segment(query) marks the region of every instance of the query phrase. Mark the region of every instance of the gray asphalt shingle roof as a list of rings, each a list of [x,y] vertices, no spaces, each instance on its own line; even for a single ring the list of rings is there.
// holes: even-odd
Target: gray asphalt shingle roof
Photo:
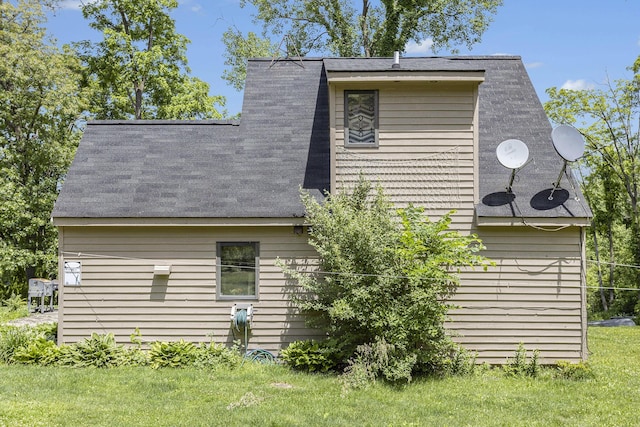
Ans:
[[[306,58],[302,60],[249,60],[242,116],[240,122],[198,121],[98,121],[89,123],[54,209],[53,218],[290,218],[305,215],[298,196],[301,185],[318,196],[330,186],[329,115],[326,71],[390,71],[392,60],[388,58]],[[569,198],[563,191],[552,203],[539,195],[556,179],[562,165],[551,144],[551,128],[520,59],[516,57],[453,57],[449,58],[401,58],[401,71],[485,71],[485,80],[479,88],[479,162],[480,202],[476,209],[479,216],[588,217],[590,213],[587,206],[576,198],[565,177],[561,186],[570,190]],[[509,171],[500,165],[494,154],[499,142],[511,138],[520,139],[528,145],[532,161],[519,174],[513,190],[516,200],[506,204],[504,189],[508,181]]]

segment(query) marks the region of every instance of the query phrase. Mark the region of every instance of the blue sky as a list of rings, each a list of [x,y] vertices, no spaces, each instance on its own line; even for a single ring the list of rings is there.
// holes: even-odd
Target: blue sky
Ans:
[[[481,43],[474,46],[472,50],[460,49],[460,54],[485,55],[507,54],[521,56],[540,98],[546,100],[545,89],[551,87],[583,88],[600,87],[606,80],[632,76],[626,67],[630,66],[640,54],[640,0],[504,0],[504,4],[499,10]],[[191,40],[188,50],[188,60],[193,75],[209,83],[212,95],[224,95],[227,99],[227,109],[230,114],[240,113],[242,106],[242,94],[229,86],[221,78],[224,68],[224,46],[221,41],[223,32],[232,25],[245,32],[249,30],[260,31],[251,21],[251,9],[239,7],[239,0],[180,0],[180,6],[173,13],[177,30]],[[49,16],[48,30],[61,43],[95,38],[100,36],[89,28],[79,9],[80,0],[64,0],[62,9]],[[429,50],[428,41],[419,46],[415,45],[408,46],[408,56],[428,56],[434,54]],[[449,54],[442,51],[438,55]]]

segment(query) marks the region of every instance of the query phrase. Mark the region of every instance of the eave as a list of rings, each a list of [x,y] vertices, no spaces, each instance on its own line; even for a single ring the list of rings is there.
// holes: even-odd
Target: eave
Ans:
[[[305,218],[300,217],[284,218],[176,218],[159,218],[155,217],[151,218],[115,218],[111,217],[99,218],[75,218],[66,217],[62,218],[52,218],[53,224],[58,227],[71,226],[91,227],[95,226],[106,227],[127,227],[131,226],[154,227],[167,227],[174,226],[197,227],[271,227],[301,225],[305,225]]]

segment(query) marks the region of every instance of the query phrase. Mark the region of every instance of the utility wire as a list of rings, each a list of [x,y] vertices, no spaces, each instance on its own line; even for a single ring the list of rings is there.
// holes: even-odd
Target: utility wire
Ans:
[[[595,264],[614,265],[612,266],[626,267],[631,268],[640,269],[640,266],[638,265],[624,264],[607,262],[603,261],[591,260],[590,259],[585,261],[587,261],[587,263]]]
[[[440,277],[414,276],[398,275],[386,275],[370,273],[341,272],[317,270],[311,270],[307,271],[299,270],[295,270],[297,274],[322,275],[353,277],[374,277],[388,279],[417,279],[447,282],[455,282],[452,279]],[[161,263],[169,263],[173,265],[195,265],[217,267],[217,263],[207,263],[171,261],[165,260],[106,255],[78,252],[63,251],[62,254],[73,255],[78,258],[86,257],[100,259],[115,259]],[[565,284],[560,287],[567,289],[600,289],[600,286],[576,285]],[[260,268],[255,266],[248,266],[229,264],[219,264],[220,267],[225,267],[252,270]],[[603,288],[609,290],[632,291],[640,291],[640,288],[618,287],[605,287]],[[601,264],[605,264],[640,269],[640,266],[636,265],[599,262]],[[540,284],[535,287],[546,287],[557,288],[559,285],[548,285]],[[594,260],[587,260],[587,262],[597,264],[598,262]],[[508,283],[504,286],[509,287],[513,286]]]

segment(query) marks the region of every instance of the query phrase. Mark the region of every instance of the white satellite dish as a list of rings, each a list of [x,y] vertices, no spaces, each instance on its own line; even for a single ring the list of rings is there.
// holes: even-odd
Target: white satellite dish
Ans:
[[[503,166],[512,170],[509,184],[506,189],[508,193],[511,193],[513,181],[514,181],[516,172],[527,163],[529,156],[529,150],[525,143],[516,139],[509,139],[501,142],[496,149],[496,155],[498,160]]]
[[[528,148],[524,142],[516,139],[508,139],[499,144],[496,150],[496,154],[499,161],[502,165],[510,169],[517,169],[522,167],[527,162],[529,154]]]
[[[562,177],[566,170],[568,162],[575,162],[583,156],[585,148],[585,142],[581,133],[573,127],[568,125],[560,125],[552,130],[552,142],[556,151],[564,160],[563,167],[552,189],[548,198],[549,200],[553,200],[553,196],[560,184]]]
[[[584,153],[585,146],[585,142],[583,137],[578,130],[571,126],[567,125],[561,125],[552,130],[552,141],[555,149],[560,156],[567,162],[574,162],[580,158],[581,158]]]

